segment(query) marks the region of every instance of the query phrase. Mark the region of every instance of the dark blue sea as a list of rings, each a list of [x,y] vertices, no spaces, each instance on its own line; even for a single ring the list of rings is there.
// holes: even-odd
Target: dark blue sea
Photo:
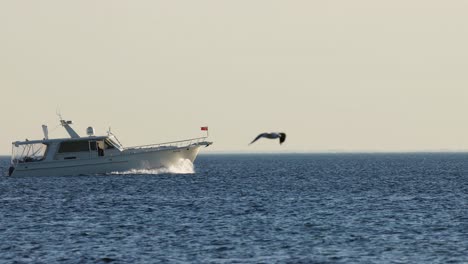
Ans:
[[[334,154],[200,155],[195,164],[194,173],[176,173],[168,171],[92,176],[60,177],[0,177],[0,263],[468,263],[468,153],[438,154]],[[3,167],[8,166],[8,157],[0,159]]]

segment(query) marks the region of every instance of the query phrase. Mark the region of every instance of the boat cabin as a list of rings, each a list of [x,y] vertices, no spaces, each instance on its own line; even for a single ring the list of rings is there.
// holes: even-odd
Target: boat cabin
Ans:
[[[12,159],[13,163],[18,163],[61,160],[84,159],[94,158],[114,155],[120,152],[122,148],[111,136],[102,136],[98,137],[91,137],[79,138],[42,140],[14,142],[13,144]]]
[[[61,124],[66,130],[71,138],[51,139],[48,138],[48,134],[47,127],[43,125],[44,139],[40,140],[33,140],[17,141],[12,143],[12,164],[47,161],[73,160],[78,159],[90,159],[107,156],[111,156],[121,152],[123,148],[116,138],[109,132],[107,136],[94,136],[94,130],[91,126],[87,130],[88,137],[81,137],[69,126],[73,122],[60,119]]]

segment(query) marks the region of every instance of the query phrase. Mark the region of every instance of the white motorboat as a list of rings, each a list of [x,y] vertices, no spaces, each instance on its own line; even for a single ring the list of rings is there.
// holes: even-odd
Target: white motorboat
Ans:
[[[95,136],[93,127],[88,127],[86,137],[79,136],[71,126],[72,122],[61,119],[60,122],[69,134],[70,138],[49,139],[47,127],[43,125],[44,138],[40,140],[33,140],[17,141],[12,143],[12,152],[11,165],[8,172],[8,176],[47,176],[70,175],[84,175],[105,174],[117,172],[125,172],[135,170],[148,170],[171,167],[182,161],[188,160],[193,163],[201,147],[207,147],[213,143],[207,141],[207,137],[203,137],[171,142],[133,147],[123,147],[117,138],[109,131],[105,136]],[[203,130],[208,129],[204,126]]]

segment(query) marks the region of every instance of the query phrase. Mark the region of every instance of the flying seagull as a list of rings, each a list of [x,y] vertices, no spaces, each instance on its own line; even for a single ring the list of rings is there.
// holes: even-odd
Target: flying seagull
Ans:
[[[281,144],[285,141],[286,137],[286,134],[281,132],[282,133],[262,133],[257,136],[249,145],[253,143],[259,139],[263,137],[265,138],[272,139],[278,139],[279,137],[279,143]]]

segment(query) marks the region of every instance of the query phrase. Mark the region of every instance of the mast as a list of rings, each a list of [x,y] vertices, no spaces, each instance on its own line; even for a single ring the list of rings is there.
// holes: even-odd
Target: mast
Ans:
[[[70,124],[72,124],[72,121],[66,121],[62,119],[60,119],[61,124],[66,130],[72,139],[73,138],[80,138],[80,136],[71,128]]]

